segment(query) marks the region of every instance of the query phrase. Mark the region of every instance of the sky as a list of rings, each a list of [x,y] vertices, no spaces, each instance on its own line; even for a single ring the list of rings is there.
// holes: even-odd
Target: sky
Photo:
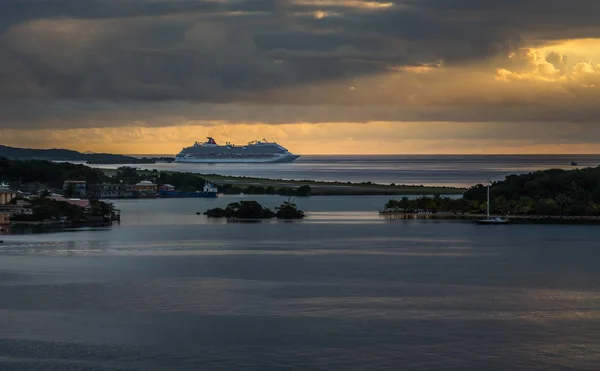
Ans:
[[[361,154],[600,153],[600,0],[396,0],[384,1],[334,0],[1,0],[0,5],[0,144],[34,148],[67,148],[84,151],[136,154],[175,154],[183,147],[212,135],[218,142],[244,143],[263,138],[276,141],[297,154]]]

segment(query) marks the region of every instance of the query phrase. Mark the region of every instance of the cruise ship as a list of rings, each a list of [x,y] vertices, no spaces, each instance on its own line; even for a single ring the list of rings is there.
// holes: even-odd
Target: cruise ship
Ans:
[[[193,146],[184,148],[175,158],[175,162],[186,163],[274,163],[291,162],[301,156],[290,153],[287,149],[276,143],[265,140],[252,141],[245,145],[235,145],[228,142],[226,145],[218,145],[213,138],[207,137],[207,141],[203,143],[196,142]]]

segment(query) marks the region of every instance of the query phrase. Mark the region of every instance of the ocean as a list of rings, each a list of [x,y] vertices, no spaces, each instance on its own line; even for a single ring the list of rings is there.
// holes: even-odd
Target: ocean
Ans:
[[[245,176],[292,180],[311,180],[353,182],[371,182],[385,184],[430,185],[467,187],[490,180],[502,180],[506,175],[555,168],[572,169],[571,163],[576,162],[581,167],[600,165],[600,155],[452,155],[372,156],[367,155],[345,156],[307,156],[301,157],[292,163],[276,164],[203,164],[163,163],[147,165],[128,165],[140,168],[237,176]],[[102,168],[116,168],[124,165],[96,165]]]
[[[542,225],[479,226],[469,222],[387,220],[376,213],[390,197],[374,196],[325,196],[294,199],[307,213],[306,220],[245,223],[210,220],[196,212],[242,199],[254,199],[272,208],[286,199],[278,196],[225,196],[218,199],[172,199],[116,201],[122,212],[122,223],[109,227],[34,234],[2,235],[0,249],[0,371],[74,371],[315,370],[596,370],[600,361],[600,269],[600,229],[592,226]]]

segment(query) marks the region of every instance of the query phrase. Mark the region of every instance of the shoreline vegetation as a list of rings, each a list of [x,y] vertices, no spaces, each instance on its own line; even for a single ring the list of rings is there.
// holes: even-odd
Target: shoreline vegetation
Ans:
[[[212,182],[221,186],[244,187],[261,187],[266,188],[270,187],[285,188],[299,188],[303,186],[309,186],[311,190],[310,195],[421,195],[457,195],[462,194],[468,189],[464,188],[439,186],[382,184],[368,182],[356,183],[348,182],[326,181],[300,180],[291,180],[260,178],[237,176],[226,176],[212,174],[202,176]]]
[[[315,196],[324,195],[328,196],[347,195],[460,195],[467,191],[467,188],[440,186],[381,184],[369,182],[358,183],[304,180],[291,180],[237,176],[227,176],[215,174],[187,173],[168,171],[146,170],[136,170],[139,179],[155,177],[158,182],[162,179],[171,179],[171,184],[175,184],[177,178],[195,178],[210,182],[218,186],[219,193],[228,194],[279,195],[290,196]],[[106,175],[115,176],[121,168],[116,170],[104,170]]]
[[[116,221],[120,221],[120,212],[111,204],[97,200],[91,201],[85,206],[79,206],[63,201],[59,201],[52,199],[47,194],[43,194],[37,197],[28,199],[16,198],[11,201],[11,205],[16,205],[20,202],[27,202],[31,212],[27,214],[18,214],[11,217],[11,226],[17,227],[32,226],[60,225],[64,225],[72,227],[102,225],[109,225]]]
[[[440,187],[401,185],[383,185],[370,182],[352,183],[300,180],[267,179],[263,178],[150,170],[140,170],[130,167],[123,167],[113,170],[103,170],[87,166],[68,163],[55,163],[42,160],[11,160],[0,157],[0,180],[9,182],[13,185],[18,184],[20,189],[61,189],[65,180],[74,179],[86,181],[88,185],[106,182],[130,184],[143,180],[149,180],[161,184],[170,184],[186,192],[198,191],[207,181],[218,185],[220,193],[231,194],[303,196],[332,195],[378,195],[405,196],[398,200],[390,199],[379,214],[389,217],[409,219],[471,219],[484,217],[487,204],[487,185],[479,184],[469,188]],[[492,182],[490,189],[490,207],[492,215],[507,216],[514,221],[600,222],[600,166],[567,170],[552,169],[508,176],[502,181]],[[224,217],[236,217],[235,213],[228,215],[225,208],[214,215],[222,213]],[[58,220],[66,215],[47,215]],[[421,196],[410,199],[406,196]],[[448,197],[454,195],[463,197]]]
[[[135,184],[146,179],[157,184],[173,184],[176,189],[186,192],[194,192],[201,191],[207,181],[216,185],[222,194],[282,195],[286,196],[355,195],[460,195],[467,191],[466,188],[414,185],[378,184],[370,182],[357,183],[275,179],[180,172],[151,170],[141,170],[124,166],[117,169],[100,169],[81,164],[63,163],[56,163],[43,160],[12,160],[0,157],[0,180],[6,181],[24,191],[33,191],[43,189],[54,189],[62,191],[63,182],[70,180],[84,180],[87,184],[116,183]]]
[[[288,201],[283,203],[273,211],[263,206],[256,201],[241,201],[228,204],[226,208],[216,208],[207,210],[203,214],[210,218],[222,218],[242,220],[246,219],[249,220],[271,219],[273,218],[290,220],[293,219],[302,219],[305,215],[303,211],[298,209],[295,204]]]
[[[517,175],[509,175],[502,181],[493,182],[490,187],[490,212],[492,216],[504,216],[515,222],[596,223],[600,223],[600,167],[569,170],[552,169]],[[462,198],[455,199],[437,196],[412,199],[405,197],[399,200],[390,199],[379,214],[392,218],[407,219],[481,219],[486,217],[487,197],[487,186],[479,184],[472,187],[464,193]]]

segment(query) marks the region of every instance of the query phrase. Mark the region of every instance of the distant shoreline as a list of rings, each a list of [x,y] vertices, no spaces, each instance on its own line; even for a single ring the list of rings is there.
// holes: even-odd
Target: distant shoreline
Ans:
[[[435,195],[461,195],[468,189],[457,187],[414,185],[392,185],[378,184],[370,182],[359,183],[306,180],[291,180],[251,177],[239,176],[228,176],[213,174],[207,174],[186,172],[166,171],[164,170],[160,172],[172,174],[190,174],[206,180],[220,187],[227,186],[244,187],[267,187],[297,189],[302,186],[311,186],[310,196],[319,196],[352,195],[356,196],[367,195],[380,195],[401,196],[424,195],[430,196]],[[108,175],[115,173],[118,170],[108,169],[103,169],[104,173]],[[154,173],[150,170],[138,170],[138,173],[151,175]]]
[[[600,157],[600,153],[593,153],[587,154],[583,153],[577,154],[570,154],[559,153],[555,154],[301,154],[300,158],[323,157],[348,157],[346,158],[357,157],[479,157],[483,158],[488,157],[519,157],[523,158],[530,157],[555,157],[559,158],[586,157],[596,156]],[[122,154],[126,156],[138,158],[152,158],[175,157],[175,154]]]
[[[306,185],[311,187],[311,196],[324,195],[415,195],[462,195],[467,188],[415,185],[389,185],[377,184],[368,182],[362,183],[316,181],[310,180],[288,180],[261,178],[243,177],[212,175],[200,175],[204,178],[218,185],[229,184],[238,186],[283,187],[295,188]]]

